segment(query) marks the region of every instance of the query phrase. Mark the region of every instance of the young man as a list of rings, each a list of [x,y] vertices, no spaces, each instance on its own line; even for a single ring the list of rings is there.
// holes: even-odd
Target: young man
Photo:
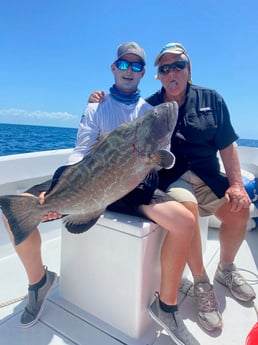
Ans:
[[[195,345],[199,344],[185,326],[178,312],[177,303],[177,295],[182,274],[189,252],[195,229],[195,223],[193,215],[184,206],[170,198],[166,193],[156,190],[157,184],[157,175],[155,171],[147,176],[140,186],[110,206],[109,209],[126,213],[145,216],[157,223],[167,231],[161,250],[161,282],[160,291],[157,299],[153,305],[169,334],[176,344]],[[145,73],[145,52],[136,42],[127,42],[118,47],[116,59],[110,66],[116,83],[110,88],[110,93],[105,96],[105,102],[98,104],[88,104],[82,117],[78,132],[76,145],[69,159],[69,164],[74,163],[86,156],[101,135],[112,130],[125,121],[132,121],[152,107],[140,95],[138,85]],[[40,236],[38,231],[34,231],[26,240],[15,248],[24,265],[29,278],[29,300],[21,319],[21,324],[25,327],[35,324],[41,313],[43,304],[54,283],[55,273],[44,270],[41,255]],[[58,215],[47,215],[50,220]],[[6,220],[7,229],[8,224]]]

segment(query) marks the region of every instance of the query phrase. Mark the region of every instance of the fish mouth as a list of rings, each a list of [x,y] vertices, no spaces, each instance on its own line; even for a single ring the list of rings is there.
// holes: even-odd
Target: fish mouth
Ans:
[[[175,128],[178,116],[178,106],[176,102],[168,102],[166,103],[162,103],[164,104],[157,106],[160,107],[156,109],[156,119],[153,124],[152,127],[152,131],[154,137],[155,135],[155,139],[160,143],[162,142],[168,144],[170,141],[171,136],[174,129]],[[157,128],[159,129],[157,132]]]

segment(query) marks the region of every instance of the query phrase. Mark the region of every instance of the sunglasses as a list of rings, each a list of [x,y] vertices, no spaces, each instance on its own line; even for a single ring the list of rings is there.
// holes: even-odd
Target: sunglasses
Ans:
[[[167,64],[165,65],[159,66],[158,71],[159,74],[165,74],[163,75],[169,74],[170,71],[180,71],[184,69],[188,63],[188,62],[183,60],[181,61],[177,61],[171,64]]]
[[[133,72],[141,72],[143,70],[144,66],[144,65],[138,62],[131,62],[124,60],[118,60],[114,63],[117,68],[123,71],[127,70],[129,67],[130,65]]]

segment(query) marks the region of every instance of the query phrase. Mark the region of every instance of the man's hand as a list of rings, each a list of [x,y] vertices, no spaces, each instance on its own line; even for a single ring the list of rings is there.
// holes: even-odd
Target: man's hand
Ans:
[[[100,103],[104,101],[105,92],[103,91],[95,91],[89,96],[88,103]]]
[[[226,190],[225,195],[226,201],[231,204],[231,211],[233,212],[237,212],[241,210],[243,208],[249,208],[251,201],[243,185],[235,184],[233,185],[232,185]]]
[[[49,212],[47,215],[45,215],[42,221],[43,222],[49,221],[52,220],[58,219],[62,217],[62,215],[54,211]],[[41,192],[38,198],[40,204],[43,204],[45,201],[45,193],[47,192]]]

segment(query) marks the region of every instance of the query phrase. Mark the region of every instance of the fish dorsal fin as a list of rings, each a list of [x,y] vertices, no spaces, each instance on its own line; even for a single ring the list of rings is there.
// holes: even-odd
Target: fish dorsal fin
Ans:
[[[58,182],[61,175],[64,175],[65,170],[70,166],[62,166],[58,168],[55,172],[52,179],[51,184],[47,192],[46,191],[46,195],[55,187]]]
[[[150,159],[163,168],[168,169],[169,169],[173,167],[175,163],[175,156],[171,152],[167,150],[162,149],[158,151],[157,151],[150,155]]]

